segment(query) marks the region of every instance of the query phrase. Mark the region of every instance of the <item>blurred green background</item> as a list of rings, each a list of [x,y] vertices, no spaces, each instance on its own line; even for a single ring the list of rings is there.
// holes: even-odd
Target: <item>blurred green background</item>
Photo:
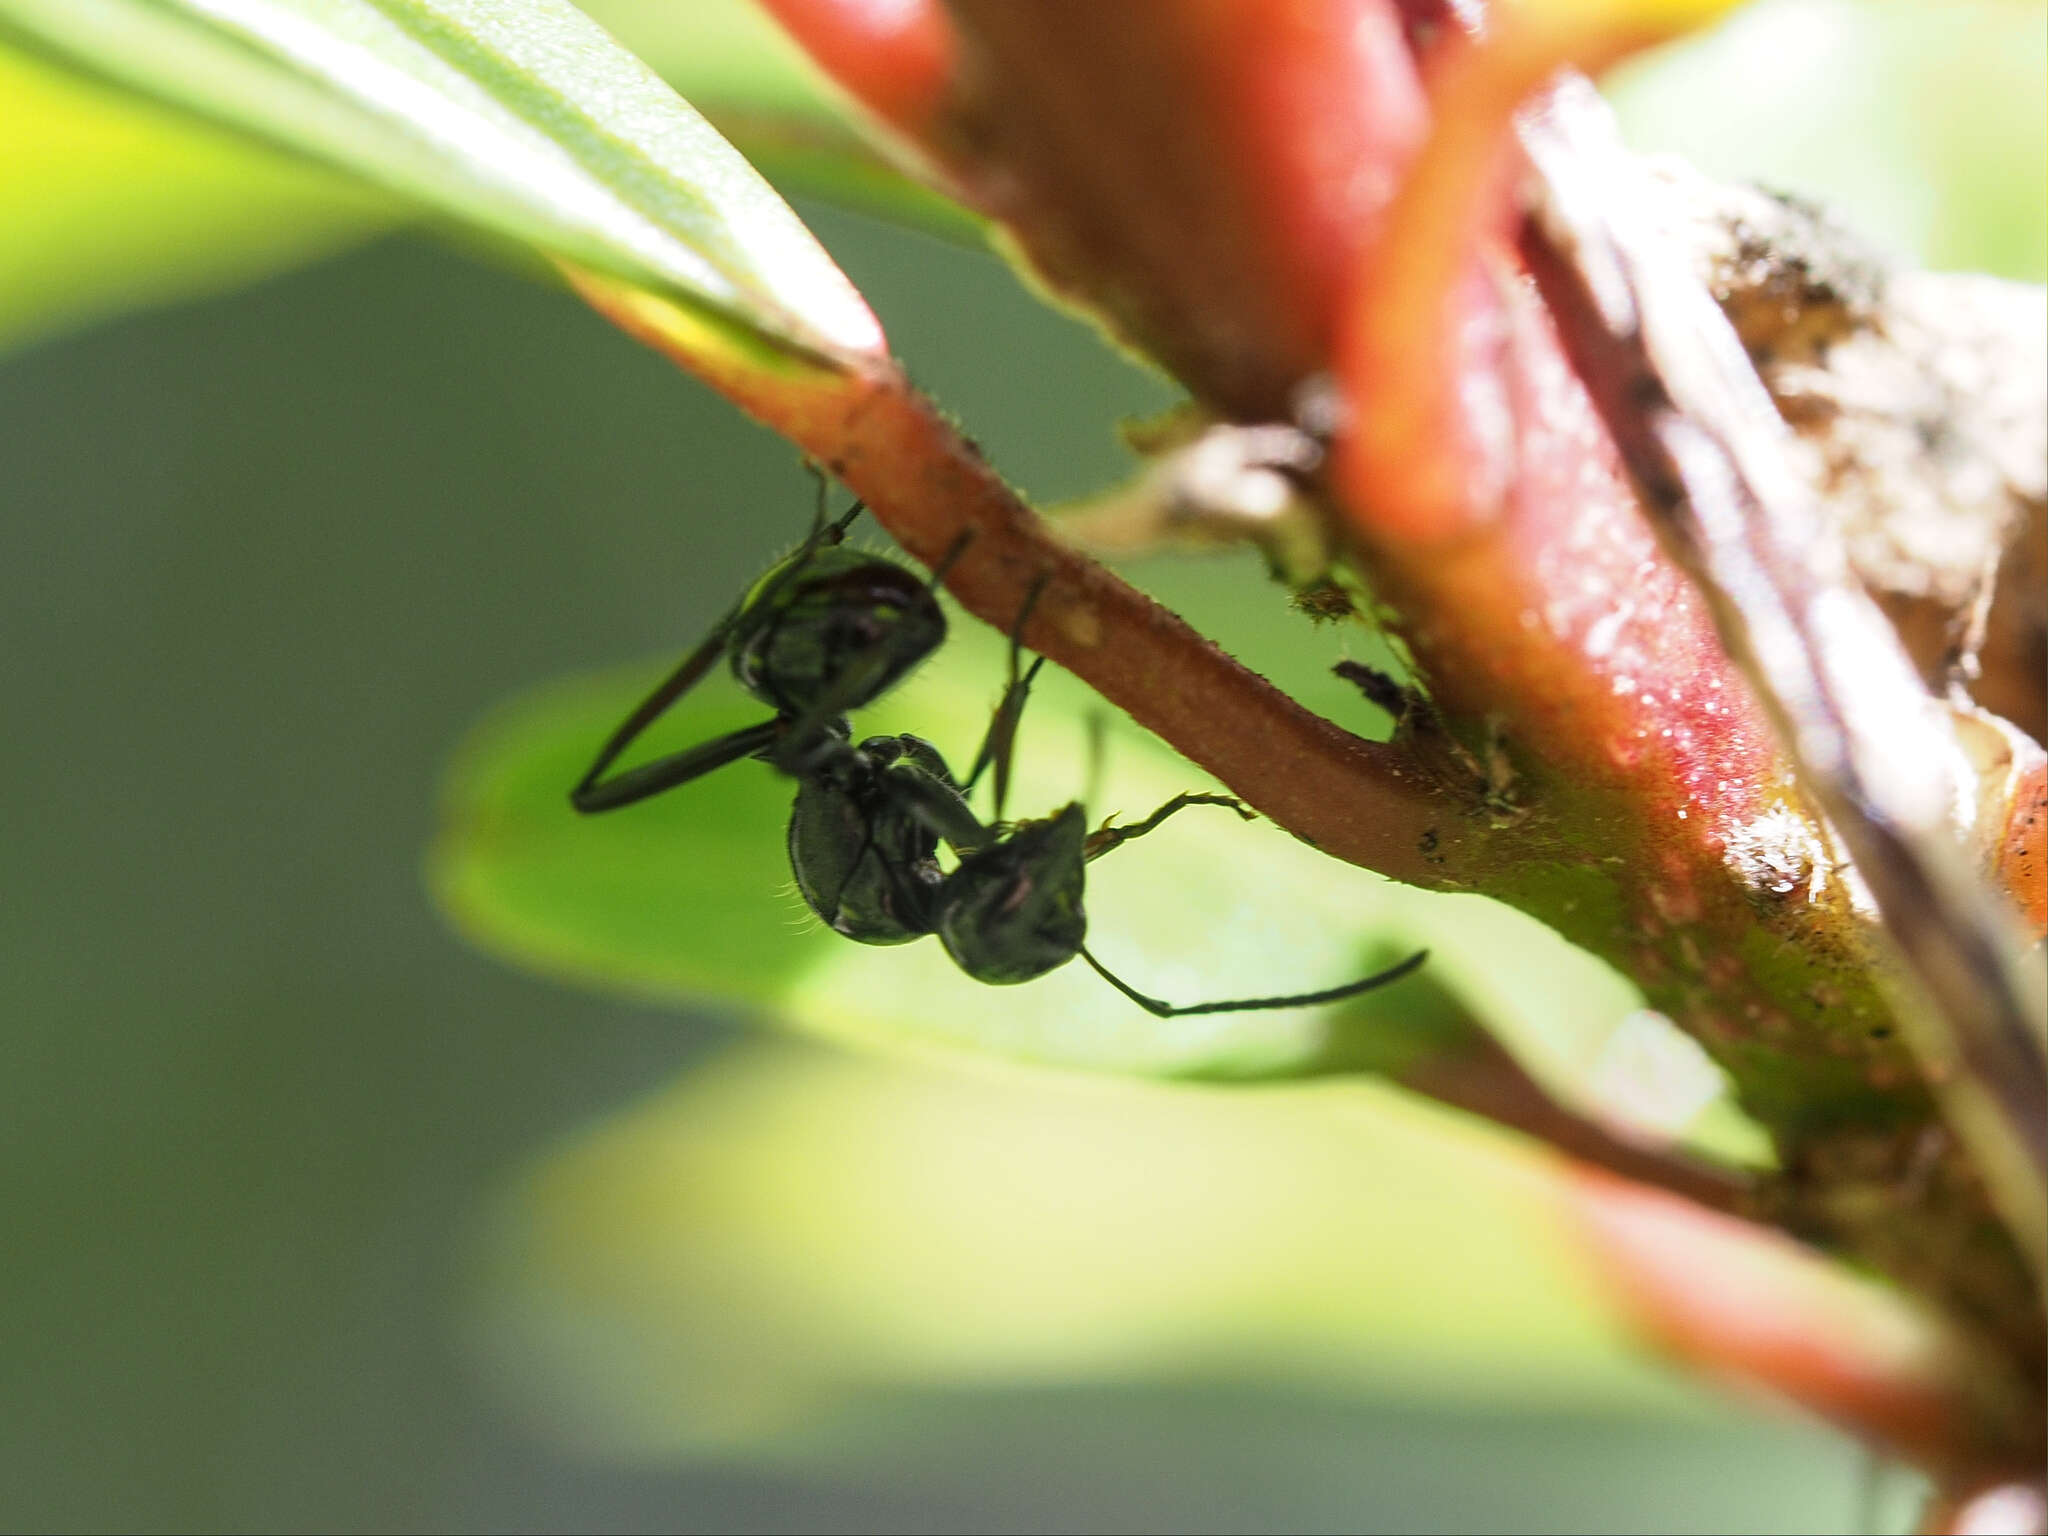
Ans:
[[[1630,1359],[1558,1240],[1538,1232],[1540,1187],[1504,1143],[1364,1088],[1216,1089],[1125,1084],[925,1054],[876,1060],[773,1037],[737,1011],[643,1006],[532,978],[468,949],[435,913],[420,872],[447,763],[474,721],[549,678],[675,652],[803,521],[809,493],[788,449],[525,273],[413,237],[357,244],[385,211],[306,173],[143,128],[37,133],[27,90],[0,99],[0,144],[39,145],[0,168],[0,197],[71,210],[40,249],[0,241],[0,324],[45,334],[0,359],[0,453],[11,495],[0,551],[7,700],[4,1135],[0,1523],[21,1528],[835,1529],[1842,1529],[1864,1506],[1859,1453],[1819,1427],[1712,1399]],[[1034,497],[1077,495],[1124,468],[1108,424],[1171,398],[973,252],[806,202],[803,212],[873,303],[914,372]],[[1843,132],[1851,107],[1815,117],[1810,86],[1758,97],[1826,127],[1799,162],[1895,247],[2040,277],[2039,9],[1996,5],[2035,64],[1995,113],[1969,87],[2012,43],[1928,64],[1926,16],[1895,7],[1894,79],[1950,79],[1940,110],[1875,101],[1941,133]],[[1238,565],[1148,571],[1149,578],[1270,668],[1312,687],[1326,650]],[[1557,951],[1554,1012],[1611,1026],[1627,995]],[[1635,83],[1646,138],[1680,145],[1700,121],[1664,109],[1710,74]],[[201,165],[212,197],[93,196],[85,162],[161,189]],[[142,295],[236,289],[63,330],[48,317],[114,307]],[[1777,25],[1841,25],[1853,7],[1805,4]],[[784,878],[772,840],[734,884]],[[332,258],[240,286],[329,242]],[[1740,149],[1724,111],[1706,153]]]

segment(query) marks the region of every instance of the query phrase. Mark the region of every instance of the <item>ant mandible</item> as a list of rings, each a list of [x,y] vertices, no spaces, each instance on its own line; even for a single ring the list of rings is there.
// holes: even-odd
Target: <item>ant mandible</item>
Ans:
[[[943,642],[946,624],[935,594],[945,571],[967,546],[963,534],[926,582],[893,561],[841,547],[860,503],[836,520],[825,519],[821,476],[819,514],[807,539],[765,575],[614,732],[569,797],[578,811],[593,813],[623,808],[751,755],[798,780],[786,842],[797,886],[809,906],[835,931],[859,942],[889,946],[936,934],[961,970],[978,981],[1003,985],[1035,979],[1078,956],[1131,1002],[1159,1017],[1317,1005],[1390,984],[1418,968],[1427,951],[1347,985],[1304,993],[1177,1006],[1141,993],[1107,970],[1085,946],[1084,866],[1193,805],[1215,805],[1254,815],[1232,796],[1179,794],[1140,822],[1090,831],[1079,801],[1045,818],[1012,823],[1001,820],[1014,733],[1043,656],[1020,674],[1021,635],[1044,582],[1034,587],[1011,630],[1009,680],[965,783],[956,780],[938,749],[915,735],[873,736],[854,746],[846,714],[886,692]],[[766,721],[605,778],[606,769],[729,650],[735,680],[776,713]],[[995,821],[984,824],[967,799],[984,771],[995,773]],[[957,857],[950,873],[938,863],[941,842]]]

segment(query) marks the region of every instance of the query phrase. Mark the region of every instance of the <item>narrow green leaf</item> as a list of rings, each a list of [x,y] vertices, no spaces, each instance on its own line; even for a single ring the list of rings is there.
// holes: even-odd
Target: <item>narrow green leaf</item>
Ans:
[[[113,87],[0,46],[0,349],[129,309],[219,292],[313,260],[405,220],[407,206],[364,183]],[[963,209],[907,179],[867,145],[773,24],[738,0],[702,0],[687,7],[612,0],[584,7],[653,66],[781,189],[816,195],[954,240],[976,243],[980,227]]]
[[[753,0],[585,0],[581,7],[670,83],[784,192],[811,195],[960,243],[981,247],[983,226],[977,216],[906,175],[874,146],[838,94],[797,46]]]
[[[888,949],[859,946],[823,928],[791,890],[783,843],[793,787],[765,767],[746,761],[623,812],[578,819],[565,796],[605,735],[663,668],[652,662],[623,677],[557,686],[511,706],[479,730],[453,771],[430,874],[446,909],[476,942],[536,969],[643,996],[741,999],[816,1034],[874,1042],[956,1044],[1038,1061],[1157,1076],[1258,1077],[1350,1070],[1396,1049],[1389,1031],[1432,1028],[1431,991],[1453,986],[1471,1009],[1562,1062],[1590,1050],[1631,1004],[1626,985],[1531,922],[1480,898],[1426,896],[1320,855],[1264,821],[1243,823],[1223,809],[1197,808],[1089,868],[1089,946],[1141,990],[1185,1002],[1316,989],[1343,982],[1426,945],[1434,952],[1427,975],[1345,1005],[1158,1021],[1121,998],[1077,962],[1025,986],[991,989],[963,976],[934,939]],[[1000,686],[1002,641],[978,625],[959,625],[943,654],[858,722],[863,732],[916,731],[960,765],[970,760]],[[1066,677],[1047,675],[1025,715],[1010,813],[1044,815],[1084,791],[1091,696]],[[1198,771],[1133,727],[1109,734],[1107,788],[1089,812],[1134,821],[1181,790],[1214,788]],[[649,751],[669,750],[760,719],[762,709],[716,678],[678,709]]]
[[[392,200],[357,181],[249,144],[244,140],[0,48],[0,346],[15,345],[106,313],[223,290],[315,258],[385,227],[401,212]]]
[[[77,65],[329,162],[552,254],[661,292],[800,354],[833,359],[881,348],[880,329],[854,289],[766,182],[661,80],[565,0],[530,0],[512,7],[481,0],[0,0],[0,25]]]

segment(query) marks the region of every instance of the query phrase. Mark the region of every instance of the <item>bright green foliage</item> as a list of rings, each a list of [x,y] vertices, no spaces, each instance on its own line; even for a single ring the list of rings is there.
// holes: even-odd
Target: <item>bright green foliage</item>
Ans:
[[[278,268],[299,265],[388,224],[400,210],[359,183],[248,145],[235,137],[0,49],[0,345],[28,339],[113,309],[237,286]]]
[[[0,26],[91,71],[347,169],[435,208],[546,252],[651,288],[796,353],[828,358],[879,350],[880,332],[860,297],[763,179],[649,69],[564,0],[531,0],[512,8],[481,0],[0,0]]]
[[[311,259],[404,217],[404,206],[356,181],[0,46],[0,347],[121,309],[229,288]],[[836,199],[886,218],[959,239],[977,239],[971,216],[903,177],[866,145],[793,47],[745,0],[696,0],[685,6],[647,0],[595,0],[583,8],[649,63],[778,186]]]
[[[1499,1135],[1370,1085],[1340,1083],[1200,1092],[941,1062],[880,1062],[815,1050],[757,1046],[694,1074],[550,1150],[514,1180],[486,1229],[472,1337],[500,1383],[606,1458],[660,1459],[720,1442],[773,1446],[830,1421],[839,1398],[865,1418],[890,1391],[957,1392],[998,1383],[1116,1384],[1155,1378],[1286,1381],[1340,1392],[1389,1391],[1436,1401],[1699,1415],[1705,1404],[1641,1359],[1581,1260],[1545,1168]]]

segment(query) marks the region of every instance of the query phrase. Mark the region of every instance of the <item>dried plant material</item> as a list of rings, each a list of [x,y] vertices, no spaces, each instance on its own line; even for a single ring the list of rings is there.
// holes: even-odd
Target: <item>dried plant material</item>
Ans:
[[[2048,724],[2048,572],[2048,290],[1977,275],[1891,270],[1881,256],[1811,203],[1750,187],[1713,183],[1673,160],[1644,163],[1662,232],[1686,253],[1734,328],[1793,434],[1787,456],[1819,493],[1819,510],[1845,543],[1851,566],[1884,608],[1930,685],[1964,680],[1976,698],[2040,738]]]
[[[2041,746],[2006,720],[1978,706],[1958,702],[1952,709],[1958,742],[1966,758],[1974,794],[1958,807],[1958,836],[1975,854],[1981,871],[2014,899],[2030,938],[2038,942],[2048,930],[2048,860],[2043,857],[2044,831],[2048,831],[2048,758]]]
[[[1821,487],[1800,473],[1792,436],[1676,244],[1661,234],[1631,192],[1646,182],[1641,165],[1620,152],[1609,115],[1583,79],[1564,79],[1519,128],[1534,169],[1529,191],[1534,218],[1524,248],[1641,491],[1645,511],[1700,582],[1729,653],[1739,658],[1799,762],[1801,787],[1853,855],[1899,969],[1887,978],[1908,1041],[2040,1281],[2048,1271],[2048,1097],[2043,1090],[2048,1006],[2037,970],[2022,960],[2007,913],[1957,856],[1953,825],[1975,794],[1954,731],[1913,675],[1896,637],[1849,569],[1840,524],[1823,513]]]
[[[1250,544],[1260,549],[1275,577],[1298,589],[1320,584],[1335,555],[1324,519],[1304,494],[1305,481],[1321,465],[1322,447],[1313,437],[1288,425],[1274,424],[1251,427],[1212,425],[1189,434],[1184,412],[1165,417],[1165,427],[1142,427],[1140,441],[1164,443],[1166,448],[1136,480],[1103,494],[1049,510],[1062,535],[1081,547],[1103,554],[1132,554],[1164,549],[1209,549]]]

